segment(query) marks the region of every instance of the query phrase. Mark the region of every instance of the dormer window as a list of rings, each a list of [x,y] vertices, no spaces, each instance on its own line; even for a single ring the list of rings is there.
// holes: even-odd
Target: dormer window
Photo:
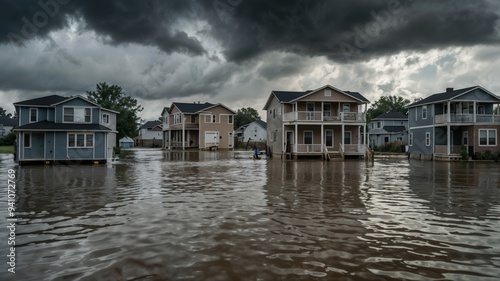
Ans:
[[[91,108],[75,107],[64,107],[63,112],[64,110],[63,122],[68,123],[90,123],[91,121]]]
[[[103,115],[102,113],[102,124],[109,124],[109,114],[104,113]]]

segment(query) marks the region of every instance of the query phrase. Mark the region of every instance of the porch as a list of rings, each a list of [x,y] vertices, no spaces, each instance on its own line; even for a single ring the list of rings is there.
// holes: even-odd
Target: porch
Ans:
[[[488,114],[472,114],[467,113],[463,114],[444,114],[436,115],[434,122],[435,124],[456,123],[500,123],[500,115]]]
[[[315,122],[324,122],[345,123],[343,122],[352,123],[361,123],[366,122],[366,113],[348,112],[342,112],[336,115],[331,115],[322,111],[295,111],[283,114],[283,122],[294,122],[299,121],[308,122],[306,121]]]

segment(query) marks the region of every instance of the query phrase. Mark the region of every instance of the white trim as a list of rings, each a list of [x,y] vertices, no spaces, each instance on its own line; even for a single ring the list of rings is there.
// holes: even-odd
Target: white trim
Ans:
[[[348,133],[350,137],[349,140],[351,141],[347,144],[350,145],[348,144],[352,144],[352,131],[346,131],[344,130],[343,138],[342,142],[344,145],[348,143],[345,143],[346,135],[346,133]]]
[[[423,105],[422,108],[421,114],[422,116],[422,120],[426,120],[428,115],[428,110],[427,105]],[[425,113],[425,118],[424,115],[424,111]]]
[[[431,139],[430,132],[425,132],[425,144],[426,146],[430,146],[431,144]]]
[[[409,127],[409,130],[414,129],[420,129],[429,128],[433,128],[436,126],[434,125],[426,125],[424,126],[419,126],[413,127]]]
[[[413,146],[413,141],[414,141],[413,137],[413,133],[412,131],[409,135],[409,146]]]
[[[89,148],[95,148],[95,134],[93,133],[81,133],[73,132],[69,132],[65,135],[67,135],[66,141],[66,145],[68,149],[72,149]],[[78,146],[77,143],[77,135],[83,135],[84,137],[83,141],[84,146]],[[87,135],[92,135],[92,146],[87,146]],[[70,146],[69,141],[69,137],[70,135],[74,135],[74,146]]]
[[[478,146],[483,147],[488,147],[497,146],[498,140],[497,129],[485,128],[479,128],[478,131]],[[485,145],[481,145],[481,131],[486,131],[486,143]],[[490,131],[494,131],[495,141],[495,143],[490,145],[489,140]]]
[[[109,125],[110,123],[110,114],[108,113],[101,113],[101,124],[105,125]],[[107,122],[104,122],[104,118],[105,114],[107,117]]]

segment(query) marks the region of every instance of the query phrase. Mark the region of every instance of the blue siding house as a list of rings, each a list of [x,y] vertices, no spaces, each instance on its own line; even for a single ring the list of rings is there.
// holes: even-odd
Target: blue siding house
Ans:
[[[113,156],[113,148],[116,143],[116,116],[117,112],[100,107],[99,105],[80,96],[66,97],[55,95],[43,97],[14,103],[18,118],[18,123],[14,130],[17,138],[16,149],[16,159],[20,164],[42,162],[46,163],[59,162],[95,162],[104,163]]]
[[[435,94],[406,106],[409,110],[409,149],[410,157],[421,159],[442,159],[446,160],[459,158],[462,145],[467,151],[469,156],[473,156],[479,152],[497,152],[500,148],[498,137],[500,129],[500,97],[494,94],[480,86],[475,86],[456,90],[447,87],[446,92]]]
[[[389,143],[399,143],[403,145],[407,144],[408,140],[408,116],[403,114],[399,112],[388,112],[380,115],[372,119],[369,126],[369,143],[372,148],[385,145]]]

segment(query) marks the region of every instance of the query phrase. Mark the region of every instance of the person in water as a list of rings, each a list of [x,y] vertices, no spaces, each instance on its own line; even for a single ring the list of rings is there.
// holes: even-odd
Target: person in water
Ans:
[[[259,159],[259,151],[257,147],[255,145],[253,149],[254,150],[253,159]]]

